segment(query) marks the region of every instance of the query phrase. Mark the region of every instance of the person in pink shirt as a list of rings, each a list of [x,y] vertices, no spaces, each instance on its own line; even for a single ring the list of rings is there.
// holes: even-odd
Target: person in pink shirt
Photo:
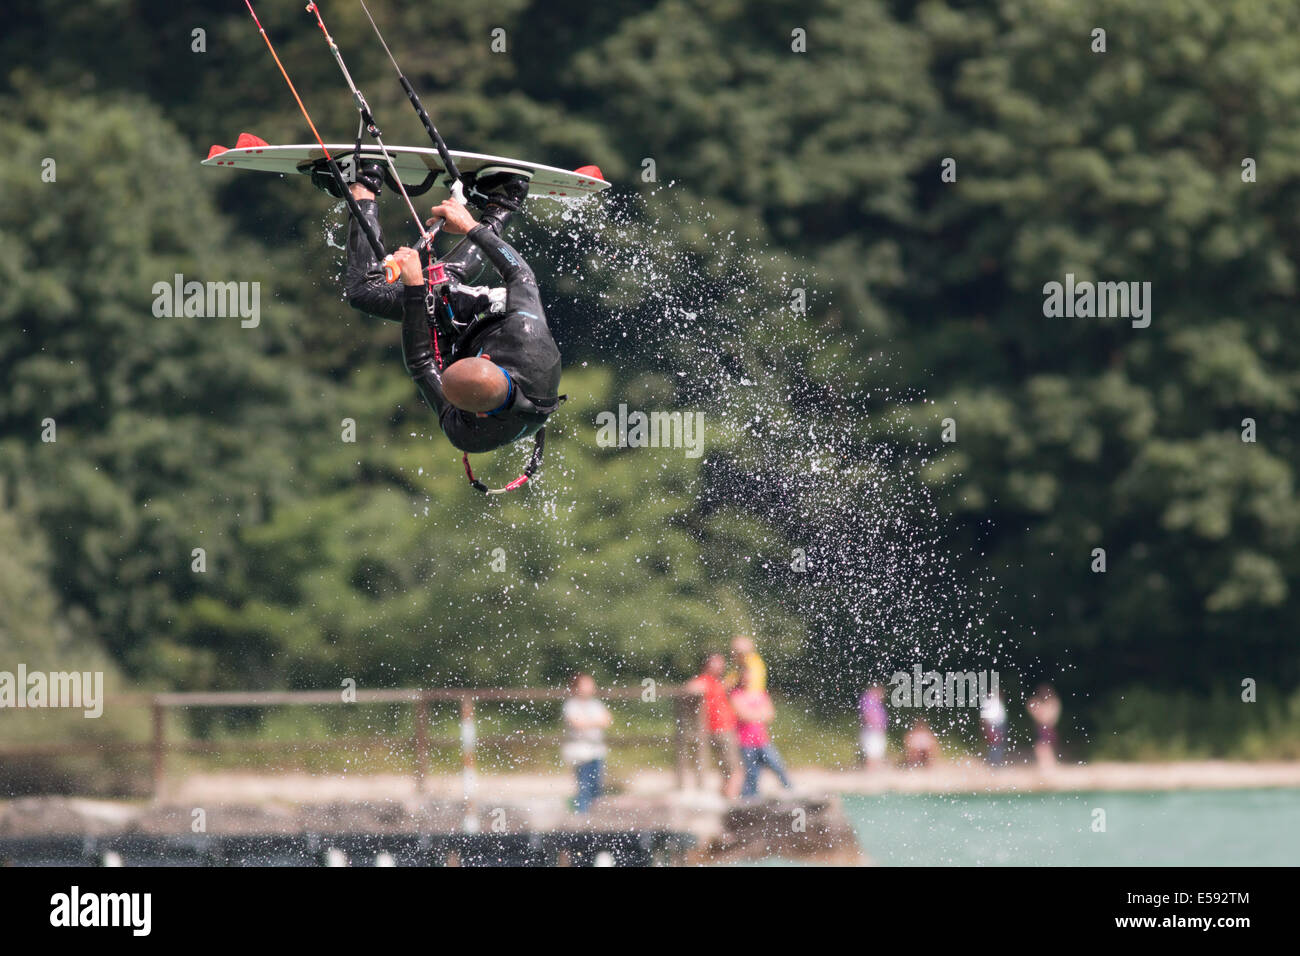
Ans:
[[[731,702],[737,718],[736,730],[744,769],[744,780],[740,794],[743,798],[757,796],[759,776],[764,765],[773,771],[785,789],[792,788],[780,756],[770,739],[768,727],[774,717],[774,709],[769,695],[759,687],[757,677],[751,668],[746,667],[742,673],[741,684],[731,695]]]

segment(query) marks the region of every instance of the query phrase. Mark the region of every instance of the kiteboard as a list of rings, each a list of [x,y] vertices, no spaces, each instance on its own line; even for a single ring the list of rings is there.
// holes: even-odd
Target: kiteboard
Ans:
[[[507,168],[530,174],[529,197],[580,198],[597,194],[610,187],[596,166],[585,166],[573,171],[501,156],[448,150],[462,176]],[[326,153],[319,145],[271,145],[250,134],[241,133],[235,148],[213,145],[202,165],[287,174],[309,174]],[[387,146],[392,162],[389,173],[398,177],[412,197],[434,188],[450,192],[452,180],[437,150],[431,147]],[[356,144],[325,144],[330,153],[343,168],[356,161]],[[386,162],[378,146],[363,145],[359,150],[361,157]]]

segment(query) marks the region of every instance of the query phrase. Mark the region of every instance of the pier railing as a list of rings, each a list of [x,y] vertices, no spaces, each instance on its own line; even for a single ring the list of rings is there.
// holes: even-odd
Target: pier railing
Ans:
[[[430,752],[441,747],[460,749],[464,795],[468,799],[474,792],[480,748],[519,743],[519,733],[479,735],[476,705],[481,703],[562,701],[570,695],[562,688],[442,688],[356,690],[346,696],[340,691],[187,692],[119,695],[106,699],[106,708],[146,707],[151,713],[151,733],[148,741],[102,741],[84,740],[30,744],[0,743],[0,758],[79,756],[112,753],[148,753],[151,757],[154,794],[161,793],[166,781],[169,755],[180,753],[218,755],[229,752],[284,752],[311,748],[361,746],[381,742],[392,745],[393,735],[333,736],[315,740],[172,739],[168,733],[170,712],[199,708],[263,708],[287,706],[350,706],[356,704],[408,704],[412,709],[412,734],[404,742],[409,747],[417,788],[422,790],[429,771]],[[669,735],[607,731],[606,742],[610,748],[671,744],[677,787],[683,790],[691,773],[698,775],[705,748],[699,717],[699,694],[681,685],[655,688],[655,699],[671,701],[674,727]],[[459,737],[430,735],[430,707],[451,702],[459,705]],[[602,700],[641,699],[646,692],[639,687],[603,688],[598,695]],[[526,740],[558,745],[563,738],[558,721],[555,733],[528,733]]]

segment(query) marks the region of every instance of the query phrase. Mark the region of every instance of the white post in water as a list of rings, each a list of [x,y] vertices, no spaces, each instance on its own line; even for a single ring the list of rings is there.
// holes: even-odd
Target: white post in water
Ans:
[[[472,802],[476,786],[475,752],[476,746],[476,730],[473,697],[465,696],[461,702],[461,738],[463,769],[462,773],[464,812],[464,829],[468,832],[478,832],[478,821],[473,812]]]

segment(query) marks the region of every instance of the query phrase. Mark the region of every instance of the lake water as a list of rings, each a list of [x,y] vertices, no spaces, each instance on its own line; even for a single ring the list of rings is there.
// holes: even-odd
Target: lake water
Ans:
[[[845,795],[843,806],[866,852],[875,864],[900,866],[989,865],[1082,866],[1244,865],[1249,866],[1294,866],[1300,864],[1300,789],[1052,793],[980,795]],[[1094,810],[1105,811],[1105,832],[1093,831]]]

